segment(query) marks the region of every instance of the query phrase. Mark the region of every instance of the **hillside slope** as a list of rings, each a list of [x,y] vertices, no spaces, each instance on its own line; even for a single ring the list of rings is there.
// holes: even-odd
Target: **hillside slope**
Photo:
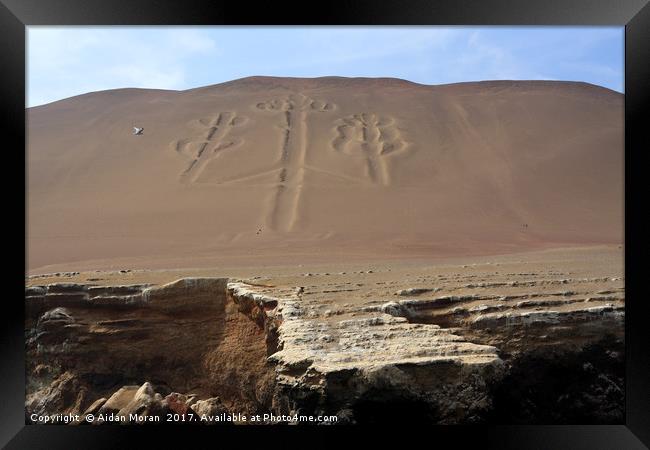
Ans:
[[[227,261],[245,264],[264,261],[289,264],[325,259],[438,257],[453,254],[503,253],[542,247],[622,242],[624,175],[623,94],[580,82],[500,81],[427,86],[396,79],[327,78],[309,79],[253,77],[187,91],[124,89],[90,93],[27,110],[28,240],[28,269],[35,271],[55,268],[156,267],[195,267]],[[132,125],[144,127],[143,136],[132,136]]]

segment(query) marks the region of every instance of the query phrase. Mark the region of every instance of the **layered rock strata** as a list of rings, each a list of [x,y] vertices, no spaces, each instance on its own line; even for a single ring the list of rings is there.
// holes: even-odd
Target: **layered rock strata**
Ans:
[[[385,302],[348,303],[338,308],[324,309],[321,302],[311,301],[304,288],[267,286],[220,278],[186,278],[161,286],[146,285],[100,286],[67,282],[26,288],[27,388],[26,414],[101,413],[137,417],[126,422],[147,423],[146,416],[163,417],[171,413],[185,417],[218,414],[332,415],[338,423],[392,422],[399,421],[438,423],[562,421],[580,417],[575,405],[592,402],[592,420],[612,423],[621,419],[622,380],[620,376],[624,312],[623,288],[611,285],[584,299],[583,293],[519,282],[508,295],[467,294],[447,295],[435,287],[406,288],[396,292],[397,299]],[[555,371],[571,373],[580,383],[580,399],[568,394],[554,416],[542,393],[559,381]],[[465,289],[485,289],[477,285]],[[546,372],[547,378],[534,375]]]
[[[199,400],[205,400],[219,396],[223,403],[244,413],[252,413],[265,408],[272,394],[273,368],[267,364],[263,331],[226,302],[226,278],[187,278],[161,286],[96,286],[72,284],[56,284],[28,288],[26,302],[27,414],[39,414],[82,413],[101,398],[109,398],[122,386],[139,386],[149,381],[163,398],[171,393],[180,393]]]

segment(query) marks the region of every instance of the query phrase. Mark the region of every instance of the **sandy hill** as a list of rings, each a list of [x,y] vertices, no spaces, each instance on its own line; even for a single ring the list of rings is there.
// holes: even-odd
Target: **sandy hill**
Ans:
[[[65,267],[76,269],[108,267],[191,267],[230,262],[296,264],[313,260],[432,257],[454,254],[502,253],[540,247],[623,242],[624,141],[623,137],[623,95],[597,86],[575,82],[499,81],[428,86],[397,79],[328,77],[312,79],[253,77],[187,91],[123,89],[91,93],[27,109],[28,143],[28,267],[35,272]],[[132,125],[144,127],[144,135],[133,136]]]

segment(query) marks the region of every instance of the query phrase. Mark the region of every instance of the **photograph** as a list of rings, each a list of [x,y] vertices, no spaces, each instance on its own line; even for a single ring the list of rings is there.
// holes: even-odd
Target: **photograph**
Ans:
[[[622,425],[626,424],[625,129],[625,26],[171,26],[27,25],[25,32],[25,309],[24,324],[25,423],[40,426],[111,425],[352,426],[374,424],[457,425]]]

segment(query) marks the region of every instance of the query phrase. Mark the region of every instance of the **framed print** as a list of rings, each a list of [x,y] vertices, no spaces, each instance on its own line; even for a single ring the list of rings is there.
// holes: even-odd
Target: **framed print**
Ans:
[[[451,442],[501,448],[644,448],[650,440],[646,307],[642,296],[643,214],[636,214],[645,167],[640,161],[648,131],[641,118],[647,107],[650,9],[644,1],[468,2],[331,2],[311,8],[273,4],[258,7],[207,2],[49,2],[1,0],[5,154],[17,160],[6,166],[6,198],[13,203],[7,222],[26,238],[6,267],[14,293],[5,300],[3,355],[2,443],[10,448],[116,447],[143,433],[168,442],[203,436],[316,433],[329,439],[379,426]]]

